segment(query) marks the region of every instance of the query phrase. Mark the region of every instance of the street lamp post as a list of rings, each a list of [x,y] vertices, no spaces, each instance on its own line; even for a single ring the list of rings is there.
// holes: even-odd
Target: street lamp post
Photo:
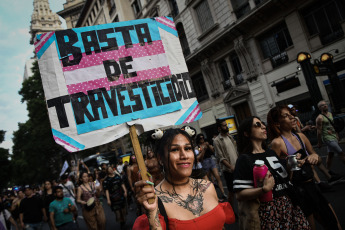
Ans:
[[[345,108],[345,95],[344,88],[338,76],[337,77],[337,72],[334,65],[333,60],[333,55],[332,55],[328,53],[323,53],[320,58],[320,62],[330,69],[330,70],[327,74],[333,91],[332,96],[333,101],[334,105],[334,108],[338,114],[340,112],[342,111],[340,110]]]
[[[297,61],[300,65],[304,76],[306,81],[307,86],[310,93],[312,102],[314,106],[314,108],[318,108],[317,106],[318,102],[322,100],[322,96],[317,82],[315,73],[312,66],[310,62],[311,56],[309,53],[304,52],[300,52],[297,56]]]

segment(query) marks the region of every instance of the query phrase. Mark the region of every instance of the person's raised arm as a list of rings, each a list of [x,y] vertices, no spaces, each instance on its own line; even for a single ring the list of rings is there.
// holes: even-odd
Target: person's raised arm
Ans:
[[[148,185],[147,181],[141,180],[135,183],[136,197],[137,201],[143,206],[146,211],[146,214],[148,218],[150,229],[161,230],[162,228],[159,218],[158,199],[158,198],[155,194],[155,190],[153,186],[145,186]],[[155,200],[153,204],[149,204],[147,200],[151,198],[154,198]]]
[[[274,186],[275,182],[273,177],[269,171],[268,171],[266,175],[264,180],[263,187],[254,188],[250,188],[244,189],[238,192],[236,192],[236,196],[237,200],[241,201],[257,199],[258,198],[262,195],[272,190]]]
[[[317,137],[318,141],[318,147],[321,148],[322,146],[322,117],[323,116],[319,115],[316,120]]]
[[[90,171],[87,165],[82,161],[82,164],[85,169],[86,169],[88,174],[90,174]]]

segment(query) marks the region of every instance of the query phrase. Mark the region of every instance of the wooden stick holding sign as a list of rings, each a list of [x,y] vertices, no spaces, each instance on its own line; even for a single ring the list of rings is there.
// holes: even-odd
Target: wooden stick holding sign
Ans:
[[[147,174],[147,170],[145,164],[140,146],[140,145],[136,131],[136,129],[134,125],[132,126],[130,126],[130,135],[134,151],[137,161],[137,163],[139,167],[140,173],[143,180],[149,180],[149,178]],[[150,198],[149,200],[148,198],[148,203],[150,204],[154,203],[155,199],[154,198]],[[151,187],[151,185],[145,185],[145,187]]]

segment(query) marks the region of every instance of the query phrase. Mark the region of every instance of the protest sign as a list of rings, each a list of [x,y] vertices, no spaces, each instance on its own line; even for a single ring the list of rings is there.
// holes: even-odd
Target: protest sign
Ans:
[[[35,49],[37,56],[41,75],[54,139],[59,144],[69,151],[74,152],[108,143],[128,133],[130,125],[141,126],[141,130],[146,131],[162,127],[192,122],[198,120],[202,116],[190,79],[174,23],[169,16],[143,19],[57,31],[38,35],[35,44]]]

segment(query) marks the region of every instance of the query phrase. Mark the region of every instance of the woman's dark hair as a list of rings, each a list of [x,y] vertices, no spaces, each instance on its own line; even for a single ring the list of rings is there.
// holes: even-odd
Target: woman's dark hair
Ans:
[[[158,141],[157,142],[155,148],[155,152],[162,162],[167,162],[167,164],[166,164],[168,168],[165,167],[165,164],[163,164],[163,168],[165,172],[166,176],[170,173],[169,164],[169,163],[171,144],[175,137],[179,134],[181,134],[187,138],[190,143],[193,150],[194,156],[194,165],[198,164],[197,163],[196,158],[197,160],[194,150],[193,142],[191,138],[187,132],[178,128],[174,128],[176,129],[171,129],[165,130],[163,137]],[[166,159],[165,152],[167,150],[168,154]]]
[[[202,136],[204,138],[204,142],[205,140],[206,142],[205,135],[201,133],[197,135],[196,138],[196,143],[198,146]]]
[[[82,180],[82,176],[85,174],[87,174],[89,177],[89,175],[86,171],[82,171],[80,174],[78,180],[79,178],[79,185],[83,184]]]
[[[262,120],[258,117],[254,116],[246,118],[242,121],[238,129],[237,145],[238,151],[241,154],[247,154],[252,153],[253,149],[253,147],[251,139],[251,135],[252,131],[254,117],[261,121]],[[263,141],[262,146],[263,149],[266,149],[266,142]]]
[[[279,119],[281,116],[282,110],[284,109],[288,109],[286,110],[290,111],[290,108],[286,105],[279,105],[271,109],[267,115],[267,128],[268,138],[271,140],[280,136],[281,136],[281,132],[277,125],[278,123],[279,125]]]

